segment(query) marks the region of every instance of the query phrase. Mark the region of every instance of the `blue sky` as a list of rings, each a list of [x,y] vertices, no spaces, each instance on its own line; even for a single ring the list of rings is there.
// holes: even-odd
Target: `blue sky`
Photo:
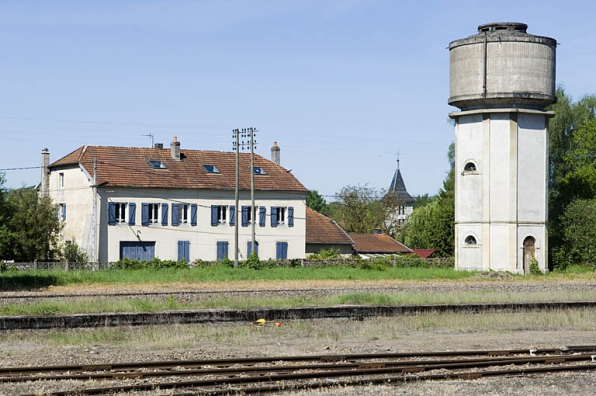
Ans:
[[[475,34],[479,24],[503,21],[527,22],[529,33],[553,37],[561,43],[557,51],[557,80],[574,99],[596,91],[596,31],[593,24],[596,1],[391,1],[387,0],[217,1],[2,1],[0,5],[0,169],[39,166],[41,149],[49,148],[52,162],[83,145],[150,146],[149,133],[167,146],[176,135],[183,149],[232,150],[231,129],[255,126],[259,131],[257,153],[270,159],[270,146],[276,140],[281,148],[281,161],[308,187],[330,198],[345,185],[366,185],[378,189],[388,188],[396,166],[396,151],[400,152],[402,175],[411,194],[437,193],[448,170],[446,152],[454,134],[447,113],[456,110],[447,104],[449,93],[449,42]],[[40,178],[40,169],[5,172],[9,188],[36,184]]]

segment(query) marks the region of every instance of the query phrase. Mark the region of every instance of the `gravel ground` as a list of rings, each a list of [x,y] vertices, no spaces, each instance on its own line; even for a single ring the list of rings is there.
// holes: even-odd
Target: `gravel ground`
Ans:
[[[391,321],[405,321],[408,317],[380,318],[377,326],[373,318],[365,322],[320,320],[303,323],[284,323],[281,329],[254,329],[239,324],[216,324],[203,326],[210,332],[210,336],[185,343],[183,347],[160,345],[159,341],[148,343],[121,342],[113,343],[104,339],[104,332],[120,332],[124,335],[135,331],[147,333],[162,331],[175,339],[177,331],[189,328],[183,326],[112,329],[108,330],[18,331],[0,333],[0,367],[166,360],[181,360],[260,356],[393,352],[414,352],[438,350],[503,349],[523,348],[527,349],[596,344],[596,330],[595,326],[574,327],[564,323],[551,325],[546,330],[502,329],[460,332],[442,329],[411,330],[401,335],[383,333]],[[596,373],[566,373],[471,380],[410,383],[391,386],[368,386],[324,389],[315,391],[287,391],[288,395],[467,395],[593,395]],[[304,293],[291,289],[325,288],[311,293],[334,293],[325,289],[367,290],[371,288],[427,292],[488,290],[519,291],[572,290],[585,291],[594,290],[595,283],[585,281],[560,283],[514,282],[505,279],[500,281],[464,282],[452,283],[444,282],[385,284],[328,284],[309,283],[294,284],[286,283],[273,287],[283,293]],[[87,385],[72,381],[68,383],[40,383],[0,384],[0,395],[10,395],[82,388]],[[79,294],[82,290],[70,289],[50,291]],[[108,386],[110,381],[99,381],[90,385],[94,387]],[[253,284],[250,288],[273,293],[260,285]],[[95,293],[115,292],[120,294],[123,290],[96,290]],[[222,293],[236,294],[237,291],[213,288]],[[145,394],[172,394],[171,391],[153,391]],[[305,329],[305,336],[295,333],[302,325]],[[284,332],[285,326],[292,327],[294,333]],[[150,380],[130,380],[131,383]],[[138,288],[129,291],[144,292]]]

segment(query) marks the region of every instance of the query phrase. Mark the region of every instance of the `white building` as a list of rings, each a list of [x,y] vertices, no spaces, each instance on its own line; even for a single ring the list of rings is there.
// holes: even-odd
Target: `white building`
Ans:
[[[231,152],[183,150],[175,137],[170,149],[153,148],[87,146],[81,147],[48,166],[44,166],[40,192],[49,194],[55,204],[59,204],[60,214],[64,220],[63,240],[78,244],[94,261],[111,262],[127,257],[141,259],[157,257],[161,259],[214,260],[226,257],[234,260],[235,222],[239,224],[239,259],[246,259],[251,252],[252,222],[256,222],[256,251],[261,259],[305,258],[305,188],[287,169],[258,155],[254,159],[255,207],[251,211],[250,178],[250,154],[240,154],[240,191],[238,208],[235,204],[235,174],[236,154]],[[47,165],[50,161],[47,150],[42,153],[42,162]]]
[[[478,34],[450,43],[451,73],[450,104],[463,110],[449,114],[455,121],[455,254],[456,268],[474,270],[498,270],[528,274],[531,261],[536,260],[541,271],[547,269],[548,159],[548,120],[554,113],[544,110],[545,106],[555,102],[555,63],[556,39],[526,34],[527,25],[519,23],[495,23],[478,26]]]

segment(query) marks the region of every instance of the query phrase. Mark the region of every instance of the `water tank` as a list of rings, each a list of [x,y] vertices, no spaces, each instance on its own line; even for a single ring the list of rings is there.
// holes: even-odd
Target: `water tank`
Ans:
[[[450,59],[450,96],[448,103],[463,110],[511,107],[542,109],[547,105],[556,102],[555,94],[556,40],[552,38],[532,35],[527,33],[527,24],[506,22],[485,24],[478,27],[478,34],[449,43]]]

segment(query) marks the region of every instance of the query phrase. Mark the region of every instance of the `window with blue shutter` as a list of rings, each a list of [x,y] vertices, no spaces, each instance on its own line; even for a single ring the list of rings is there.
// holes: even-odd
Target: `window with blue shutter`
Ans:
[[[223,260],[223,259],[228,257],[228,242],[226,241],[218,241],[217,244],[217,259],[218,261]]]
[[[60,206],[62,206],[62,219],[65,220],[66,220],[66,203],[64,203]]]
[[[251,255],[252,251],[252,241],[248,241],[247,244],[247,257],[249,257]],[[255,253],[258,257],[259,254],[258,251],[259,245],[258,241],[255,241]]]
[[[197,226],[197,204],[191,204],[191,218],[190,220],[191,226]]]
[[[186,260],[186,262],[190,262],[189,248],[190,242],[191,241],[178,241],[178,261],[182,261],[182,259]]]
[[[232,205],[228,208],[230,208],[230,218],[229,222],[230,226],[235,226],[236,218],[235,220],[236,214],[235,207],[236,206]]]
[[[278,223],[277,214],[277,207],[273,206],[271,208],[271,215],[270,213],[271,219],[271,227],[277,227]]]
[[[283,259],[287,259],[288,246],[288,242],[277,242],[276,245],[276,258],[279,260]]]
[[[108,225],[115,225],[116,223],[115,205],[116,204],[112,202],[108,202]]]
[[[128,222],[131,225],[135,225],[136,215],[136,204],[134,203],[129,203],[128,206],[129,213],[127,214],[129,215]]]
[[[248,207],[246,206],[242,206],[241,209],[241,225],[244,227],[248,226]]]
[[[179,224],[179,204],[177,203],[172,203],[172,217],[171,222],[172,226],[178,226]]]
[[[167,226],[168,224],[168,204],[166,203],[162,203],[161,207],[162,211],[161,222],[162,226]]]
[[[217,226],[218,224],[217,214],[218,210],[218,206],[216,205],[211,205],[211,226]]]
[[[293,227],[294,225],[294,208],[292,207],[288,207],[288,225],[289,227]]]
[[[259,225],[260,227],[264,227],[266,222],[266,208],[263,206],[262,205],[259,209]]]
[[[145,226],[149,225],[149,204],[147,203],[142,203],[142,225]]]

